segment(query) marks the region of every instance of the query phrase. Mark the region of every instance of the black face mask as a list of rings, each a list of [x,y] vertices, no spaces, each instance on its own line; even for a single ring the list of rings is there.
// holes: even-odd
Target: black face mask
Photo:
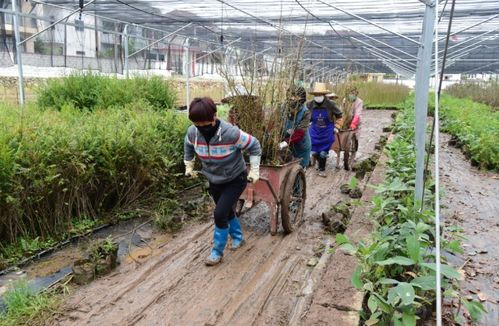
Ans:
[[[215,126],[211,125],[201,126],[197,126],[197,128],[201,134],[202,134],[206,141],[206,142],[210,142],[211,138],[215,135],[219,127],[220,123],[217,119]]]

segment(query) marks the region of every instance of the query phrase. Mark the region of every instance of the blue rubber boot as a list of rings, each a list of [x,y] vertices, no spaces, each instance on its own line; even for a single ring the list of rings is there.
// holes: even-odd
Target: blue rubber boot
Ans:
[[[230,220],[229,221],[229,233],[231,237],[232,241],[231,250],[235,250],[239,248],[243,245],[244,245],[243,235],[240,222],[238,218],[236,216]]]
[[[209,257],[206,259],[205,264],[208,266],[213,266],[218,264],[222,261],[223,253],[225,247],[228,239],[229,232],[229,228],[223,229],[215,226],[214,235],[214,244]]]

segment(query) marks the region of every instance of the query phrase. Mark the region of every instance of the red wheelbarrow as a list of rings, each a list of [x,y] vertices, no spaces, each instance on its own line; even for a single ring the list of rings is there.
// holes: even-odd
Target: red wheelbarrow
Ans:
[[[279,166],[260,165],[260,179],[255,184],[249,183],[240,198],[237,205],[236,210],[237,215],[241,214],[243,208],[249,209],[260,202],[264,202],[270,207],[270,230],[272,235],[276,235],[278,228],[278,217],[280,213],[283,230],[287,233],[291,233],[301,220],[303,216],[306,194],[306,179],[304,171],[299,164],[300,160],[296,160]]]

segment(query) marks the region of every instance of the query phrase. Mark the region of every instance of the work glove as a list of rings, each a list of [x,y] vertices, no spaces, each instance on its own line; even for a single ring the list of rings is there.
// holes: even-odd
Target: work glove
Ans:
[[[281,150],[281,151],[288,147],[289,145],[286,141],[282,141],[284,142],[279,143],[279,150]]]
[[[260,166],[261,156],[250,156],[249,161],[250,159],[250,170],[247,178],[249,182],[256,183],[259,179],[259,174]]]
[[[195,160],[189,161],[184,160],[185,168],[185,176],[190,177],[197,177],[198,172],[196,171],[194,171]]]
[[[360,117],[359,115],[355,115],[350,125],[350,129],[354,130],[357,129],[358,125],[360,121]]]

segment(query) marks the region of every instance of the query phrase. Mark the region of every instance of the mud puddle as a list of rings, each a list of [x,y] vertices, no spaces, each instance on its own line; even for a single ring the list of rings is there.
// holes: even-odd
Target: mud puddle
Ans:
[[[141,264],[161,252],[161,248],[175,236],[161,231],[154,227],[152,218],[136,218],[126,221],[122,221],[115,225],[100,229],[90,235],[81,237],[49,255],[16,269],[9,273],[0,276],[0,312],[5,310],[2,297],[12,283],[22,280],[26,282],[29,290],[34,293],[41,291],[61,281],[73,273],[73,262],[88,257],[88,249],[95,243],[110,237],[118,246],[118,270],[128,263]],[[181,193],[182,199],[187,202],[195,198],[198,202],[201,194],[201,187],[197,187]]]
[[[442,203],[446,207],[443,211],[443,219],[445,224],[461,227],[467,239],[463,241],[465,253],[458,257],[465,275],[465,280],[461,282],[462,294],[466,298],[481,301],[488,312],[478,325],[497,325],[499,318],[499,244],[497,240],[499,236],[499,175],[495,173],[477,170],[471,166],[459,149],[449,146],[450,135],[442,134],[441,139],[442,146],[441,155],[441,170],[442,185],[445,189],[445,194]]]
[[[155,246],[157,242],[167,242],[171,236],[164,235],[153,229],[152,222],[143,219],[124,222],[118,224],[99,231],[90,236],[81,238],[75,242],[61,249],[46,257],[31,263],[24,267],[4,275],[0,276],[0,296],[5,292],[11,283],[21,280],[25,280],[30,290],[35,293],[43,289],[51,286],[72,273],[72,266],[74,261],[81,259],[86,255],[86,250],[91,244],[104,239],[110,236],[119,244],[118,258],[120,262],[128,261],[134,257],[137,259],[142,259],[152,253],[149,248],[147,254],[141,253],[147,247]]]
[[[51,325],[261,325],[300,325],[307,312],[316,288],[323,282],[350,282],[350,280],[321,279],[329,263],[330,234],[324,233],[321,214],[340,200],[349,200],[348,196],[340,193],[340,186],[350,181],[354,172],[334,169],[335,158],[333,153],[328,162],[328,176],[322,179],[314,169],[307,169],[307,196],[303,222],[292,234],[271,236],[269,230],[269,212],[265,205],[257,205],[241,217],[247,245],[236,251],[225,250],[223,264],[210,268],[204,267],[204,260],[208,255],[212,245],[213,223],[193,224],[179,232],[177,236],[158,248],[152,258],[140,263],[133,261],[120,267],[118,271],[78,289],[66,300],[61,312],[50,321]],[[391,123],[391,111],[365,111],[358,158],[364,159],[374,152],[374,147],[384,127]],[[333,263],[341,265],[341,261]]]

